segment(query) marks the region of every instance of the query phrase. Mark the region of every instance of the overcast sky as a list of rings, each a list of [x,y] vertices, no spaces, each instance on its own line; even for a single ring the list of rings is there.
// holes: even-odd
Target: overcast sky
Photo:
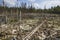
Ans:
[[[39,8],[44,9],[45,5],[47,9],[58,5],[60,6],[60,0],[18,0],[18,3],[17,0],[4,0],[5,4],[6,4],[10,7],[11,6],[16,6],[18,4],[19,6],[21,2],[25,2],[29,5],[32,4],[35,8]],[[0,5],[2,2],[2,0],[0,0]]]

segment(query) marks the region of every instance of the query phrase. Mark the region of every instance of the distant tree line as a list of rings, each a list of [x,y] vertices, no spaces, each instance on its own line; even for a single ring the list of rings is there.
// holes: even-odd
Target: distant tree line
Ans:
[[[4,11],[6,11],[11,12],[12,9],[12,12],[17,12],[17,11],[20,12],[21,11],[23,13],[60,13],[60,6],[52,7],[49,9],[35,9],[32,5],[27,7],[27,3],[24,3],[22,2],[20,7],[10,7],[10,8],[6,6],[0,6],[0,13]]]
[[[23,13],[53,13],[60,14],[60,6],[52,7],[49,9],[44,8],[46,9],[36,9],[31,5],[30,7],[30,4],[27,8],[27,3],[24,3],[22,2],[20,7],[10,7],[10,8],[7,6],[0,6],[0,14],[8,15],[6,16],[10,19],[8,21],[9,23],[16,22],[21,18],[19,18],[20,16],[20,11]],[[29,18],[34,18],[31,16],[29,16]],[[23,18],[27,16],[21,15],[24,16]],[[6,14],[6,12],[7,12],[7,13]],[[7,23],[7,22],[6,21],[6,23]]]

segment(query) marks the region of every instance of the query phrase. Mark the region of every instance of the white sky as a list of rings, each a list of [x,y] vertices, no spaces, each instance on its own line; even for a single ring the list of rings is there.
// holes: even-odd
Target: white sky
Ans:
[[[45,5],[47,9],[55,6],[60,5],[60,0],[24,0],[27,2],[28,1],[32,3],[34,4],[32,5],[36,8],[39,8],[44,9],[44,7]],[[5,2],[11,6],[15,6],[17,2],[17,0],[4,0],[4,2]],[[22,1],[23,0],[21,0],[21,1]]]

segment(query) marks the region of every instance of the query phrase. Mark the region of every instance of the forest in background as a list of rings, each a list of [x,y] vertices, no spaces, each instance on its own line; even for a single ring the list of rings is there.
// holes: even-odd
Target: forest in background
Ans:
[[[60,14],[60,6],[52,7],[50,9],[46,9],[46,5],[44,8],[45,9],[37,9],[34,7],[33,7],[32,3],[30,6],[29,4],[27,8],[27,3],[24,3],[22,2],[20,7],[9,7],[3,3],[3,6],[0,5],[0,16],[4,15],[3,16],[5,17],[2,18],[5,19],[3,18],[6,17],[5,20],[7,17],[7,21],[8,20],[11,22],[15,21],[14,22],[19,20],[20,18],[20,13],[22,13],[22,14],[21,14],[23,18],[27,18],[27,17],[30,18],[34,18],[34,16],[33,15],[29,15],[32,13],[35,14],[40,13],[38,14],[39,16],[41,12],[42,13],[46,14],[44,13],[48,13],[49,15],[49,13],[54,14]],[[24,16],[23,13],[30,13],[30,14],[26,16]],[[29,16],[30,17],[28,17],[28,16]],[[0,19],[1,19],[1,18],[0,17]],[[1,22],[2,22],[2,21],[1,20]]]
[[[60,6],[52,7],[49,9],[43,8],[45,9],[36,9],[36,8],[32,6],[32,3],[30,7],[29,5],[27,8],[27,3],[24,3],[22,2],[20,7],[10,7],[10,8],[7,6],[6,5],[2,6],[0,4],[0,13],[4,12],[2,11],[6,12],[4,11],[11,12],[11,9],[13,13],[14,11],[14,13],[18,11],[19,13],[21,11],[23,13],[55,13],[59,14],[60,12]]]

